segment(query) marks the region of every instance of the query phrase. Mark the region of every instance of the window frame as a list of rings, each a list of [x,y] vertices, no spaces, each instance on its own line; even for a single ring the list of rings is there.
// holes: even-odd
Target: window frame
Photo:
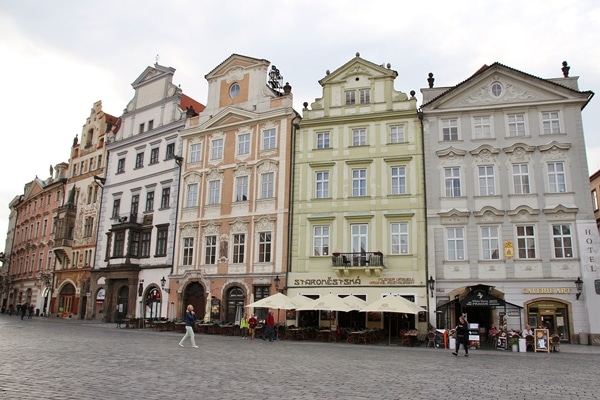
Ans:
[[[242,233],[234,233],[232,240],[233,245],[232,248],[232,263],[237,264],[243,264],[245,259],[245,254],[246,234]]]
[[[316,148],[319,149],[329,149],[330,147],[330,132],[328,131],[325,131],[321,132],[316,132]]]
[[[329,177],[330,175],[330,171],[315,171],[315,198],[319,199],[330,198],[329,190],[329,186],[330,181]]]
[[[189,161],[190,163],[194,163],[201,162],[202,143],[192,143],[190,146],[190,154]]]
[[[159,147],[155,147],[151,149],[150,154],[150,165],[157,164],[159,161]]]
[[[461,168],[458,166],[451,167],[444,167],[444,192],[446,198],[453,198],[462,197],[462,189]],[[448,177],[448,172],[453,173]]]
[[[209,265],[215,265],[217,258],[217,235],[209,235],[205,237],[204,243],[205,255],[204,260],[204,264]]]
[[[265,172],[267,173],[262,173],[260,177],[261,181],[261,199],[269,199],[274,198],[275,172]]]
[[[452,141],[456,141],[460,140],[460,135],[458,118],[448,118],[441,120],[442,134],[442,141],[447,142]]]
[[[330,225],[314,225],[313,228],[313,249],[312,256],[318,257],[325,256],[329,256],[330,244]]]
[[[574,252],[575,248],[573,244],[572,223],[558,223],[556,224],[551,224],[551,229],[553,253],[555,259],[572,259],[575,257]],[[569,231],[565,233],[565,228]],[[557,228],[560,228],[560,231],[557,231]]]
[[[486,165],[477,165],[478,176],[479,196],[494,196],[496,192],[495,189],[495,166],[490,164]],[[484,169],[482,174],[482,168]],[[491,174],[489,173],[491,169]]]
[[[277,148],[277,132],[276,128],[271,128],[267,129],[262,130],[262,150],[272,150]]]
[[[491,116],[487,115],[487,116],[472,116],[473,126],[473,134],[474,138],[479,139],[488,139],[493,138],[492,125],[492,121]]]
[[[523,137],[528,136],[527,125],[527,119],[525,113],[512,113],[506,114],[507,128],[507,137]],[[520,134],[521,130],[518,128],[522,128],[522,134]],[[522,116],[522,120],[518,118]],[[511,132],[511,128],[515,128],[512,130]]]
[[[356,168],[351,170],[352,182],[352,197],[365,197],[368,195],[367,188],[367,168]]]
[[[566,164],[564,161],[551,161],[546,164],[547,168],[548,186],[548,191],[551,193],[563,193],[567,192],[567,187]],[[556,168],[557,166],[561,166],[562,170],[557,172]]]
[[[263,231],[258,233],[258,263],[268,263],[272,262],[273,255],[272,250],[273,252],[273,235],[271,231]]]
[[[389,143],[405,143],[406,141],[405,125],[391,125],[389,128]]]
[[[199,184],[196,182],[192,183],[187,184],[186,191],[186,199],[185,206],[186,208],[197,207],[198,203],[199,188]]]
[[[560,113],[557,109],[552,111],[542,111],[540,116],[542,125],[542,131],[544,135],[560,134],[561,132]]]
[[[500,228],[496,225],[488,225],[484,226],[480,226],[480,233],[481,259],[490,261],[495,260],[500,260],[500,245],[501,241],[500,236]]]
[[[163,257],[167,255],[168,237],[168,224],[164,225],[157,226],[157,236],[155,252],[155,257]]]
[[[454,226],[456,227],[446,227],[445,231],[446,237],[446,261],[465,261],[467,252],[466,253],[465,231],[465,227]],[[452,242],[455,246],[449,246]],[[460,236],[456,235],[460,232]]]
[[[352,146],[356,147],[359,146],[366,146],[367,144],[367,129],[365,128],[353,128],[352,131]]]
[[[217,179],[218,180],[212,180],[208,182],[209,186],[209,189],[207,193],[208,198],[207,200],[207,204],[210,205],[216,205],[220,204],[221,198],[220,200],[221,192],[221,180]]]
[[[409,254],[409,239],[408,222],[390,222],[390,254],[395,255],[404,255]]]
[[[516,241],[516,255],[518,259],[529,260],[537,258],[536,240],[535,231],[535,225],[523,224],[525,225],[518,225],[515,227]],[[531,229],[531,233],[527,232]]]
[[[219,139],[215,139],[211,140],[211,155],[210,159],[213,160],[219,160],[223,158],[223,154],[224,140],[223,138],[217,138]]]
[[[395,166],[390,166],[390,172],[391,186],[390,191],[391,195],[405,195],[407,192],[406,165],[397,165]]]
[[[511,167],[513,186],[513,190],[514,194],[531,194],[532,190],[531,185],[531,179],[529,171],[529,163],[512,163]],[[519,167],[519,171],[515,171],[515,167]],[[527,170],[523,173],[523,167]],[[526,180],[528,182],[523,182]],[[526,191],[524,190],[526,187]],[[516,189],[519,188],[519,190]]]
[[[194,241],[194,237],[184,237],[182,243],[182,265],[185,266],[193,266]]]
[[[235,177],[235,202],[245,202],[249,200],[249,178],[248,174],[243,176],[239,176]]]
[[[250,154],[251,139],[250,134],[251,133],[242,133],[237,136],[238,143],[237,148],[237,154],[238,156],[242,155],[246,155]]]

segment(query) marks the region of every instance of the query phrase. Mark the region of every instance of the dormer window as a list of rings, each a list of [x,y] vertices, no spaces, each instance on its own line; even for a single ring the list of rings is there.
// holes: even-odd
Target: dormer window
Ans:
[[[235,83],[230,86],[229,94],[232,99],[234,99],[239,95],[240,91],[240,87],[238,83]]]

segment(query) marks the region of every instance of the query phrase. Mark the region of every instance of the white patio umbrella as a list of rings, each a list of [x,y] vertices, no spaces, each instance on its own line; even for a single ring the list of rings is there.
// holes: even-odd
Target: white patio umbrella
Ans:
[[[212,299],[210,292],[208,292],[205,306],[205,313],[204,320],[202,320],[206,323],[209,323],[211,319],[211,297]]]
[[[305,305],[298,308],[297,310],[300,311],[321,310],[322,311],[337,311],[348,312],[356,310],[360,310],[361,306],[356,302],[352,299],[348,299],[349,296],[343,298],[331,293],[314,300],[313,300]],[[330,320],[330,326],[332,323]]]
[[[387,312],[409,314],[417,314],[424,310],[420,306],[400,296],[388,295],[368,305],[360,310],[362,312]],[[391,322],[389,325],[388,340],[389,345],[391,342]]]
[[[299,306],[289,297],[279,292],[270,296],[257,301],[250,303],[244,307],[251,308],[261,308],[284,309],[294,309]]]

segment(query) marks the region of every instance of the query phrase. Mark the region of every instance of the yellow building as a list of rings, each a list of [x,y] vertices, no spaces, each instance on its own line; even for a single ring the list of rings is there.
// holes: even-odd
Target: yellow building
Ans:
[[[425,206],[423,175],[423,149],[421,125],[413,90],[410,96],[393,88],[398,73],[389,66],[377,65],[357,56],[319,81],[323,89],[322,96],[310,105],[304,103],[303,116],[294,143],[294,168],[292,201],[291,260],[287,284],[287,295],[300,294],[315,298],[331,293],[343,296],[353,294],[371,303],[388,294],[400,295],[424,307],[424,312],[417,316],[367,314],[357,312],[338,314],[339,326],[388,328],[391,319],[392,332],[405,328],[427,329],[428,286],[426,269]],[[317,317],[322,326],[330,315],[321,311],[320,315],[296,315],[298,325],[315,324]]]

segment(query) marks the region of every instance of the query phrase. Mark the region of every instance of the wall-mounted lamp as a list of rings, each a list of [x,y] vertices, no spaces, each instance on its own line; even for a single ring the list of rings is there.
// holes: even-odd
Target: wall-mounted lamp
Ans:
[[[274,280],[275,287],[276,291],[280,291],[279,287],[280,283],[280,279],[278,275],[277,274]]]
[[[166,283],[166,280],[164,276],[163,276],[161,280],[160,279],[161,285],[161,289],[166,292],[169,293],[170,293],[170,289],[165,287]]]
[[[432,299],[434,297],[435,281],[431,275],[428,281],[429,288],[431,295]]]
[[[576,298],[578,301],[582,293],[583,287],[583,282],[579,276],[575,282],[574,282],[576,286]]]
[[[175,161],[179,167],[181,167],[184,159],[183,158],[182,156],[174,156]]]

